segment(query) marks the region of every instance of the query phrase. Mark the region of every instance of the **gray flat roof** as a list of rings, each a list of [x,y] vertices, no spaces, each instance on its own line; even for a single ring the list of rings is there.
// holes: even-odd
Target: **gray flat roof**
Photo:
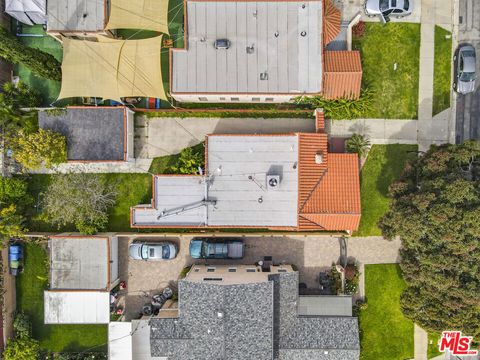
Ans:
[[[104,31],[105,13],[106,0],[47,0],[47,31],[53,31],[57,30],[64,31]]]
[[[173,54],[172,75],[172,93],[192,92],[190,93],[317,93],[321,91],[322,77],[322,2],[313,0],[304,2],[300,1],[205,1],[187,0],[187,50],[175,50]],[[214,44],[216,39],[229,39],[230,49],[215,49]],[[269,75],[267,80],[260,80],[260,74],[265,72]],[[254,49],[252,53],[247,53],[247,46]]]
[[[71,289],[82,290],[105,290],[109,284],[109,276],[108,272],[109,264],[108,260],[109,252],[107,239],[102,237],[51,237],[49,242],[50,248],[50,288],[53,290]]]
[[[48,111],[39,111],[39,125],[42,129],[46,129],[58,132],[65,136],[67,141],[67,160],[107,161],[120,161],[125,160],[125,110],[123,107],[112,107],[108,108],[96,107],[83,107],[79,108],[68,108],[59,115],[54,115]]]
[[[297,226],[298,178],[297,164],[298,160],[298,134],[286,135],[253,136],[245,135],[208,135],[208,167],[207,171],[208,185],[207,190],[201,176],[155,176],[155,209],[136,207],[133,216],[133,223],[137,225],[246,226]],[[279,184],[274,190],[267,186],[267,178],[272,175],[278,176]],[[162,211],[166,211],[170,215],[158,218]],[[202,203],[206,194],[209,204]]]

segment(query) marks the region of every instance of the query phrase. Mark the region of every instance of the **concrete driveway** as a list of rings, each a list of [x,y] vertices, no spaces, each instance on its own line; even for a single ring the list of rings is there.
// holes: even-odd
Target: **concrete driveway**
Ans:
[[[342,20],[346,22],[350,22],[359,12],[362,15],[361,20],[367,22],[380,22],[380,18],[376,17],[370,18],[366,16],[363,7],[366,0],[334,0],[335,6],[341,11],[342,15]],[[391,17],[391,22],[402,22],[421,23],[421,0],[410,0],[413,4],[413,9],[412,14],[404,18],[398,19]]]
[[[313,118],[308,119],[290,118],[201,118],[197,117],[185,118],[148,118],[144,116],[138,116],[135,125],[135,158],[150,159],[157,157],[179,153],[184,148],[193,146],[205,140],[205,136],[209,134],[267,134],[301,132],[315,132],[315,123]]]
[[[242,260],[208,260],[208,264],[253,264],[267,256],[272,256],[274,263],[293,264],[297,266],[300,274],[300,281],[307,284],[308,288],[318,288],[318,278],[319,272],[330,268],[332,262],[337,262],[340,256],[340,247],[339,238],[334,236],[258,236],[244,238],[246,247],[245,256]],[[128,257],[128,245],[133,241],[134,237],[119,237],[119,255],[120,279],[127,281],[127,289],[120,294],[125,296],[126,316],[128,320],[139,316],[142,306],[150,301],[152,295],[159,293],[167,286],[175,287],[181,270],[186,266],[194,263],[194,259],[190,258],[188,254],[188,248],[192,236],[181,235],[177,237],[167,237],[168,240],[177,243],[180,251],[174,260],[152,262],[133,260]],[[400,247],[400,241],[387,241],[380,237],[369,237],[365,238],[347,238],[347,256],[352,257],[362,264],[383,263],[395,263],[399,261],[398,251]],[[161,241],[167,238],[150,233],[147,238],[151,241]],[[205,264],[205,259],[198,261]]]

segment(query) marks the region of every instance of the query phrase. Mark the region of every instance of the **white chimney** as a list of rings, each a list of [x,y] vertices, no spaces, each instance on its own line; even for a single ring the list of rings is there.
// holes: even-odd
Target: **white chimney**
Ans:
[[[323,162],[323,152],[317,152],[315,156],[315,163],[318,164],[322,164]]]

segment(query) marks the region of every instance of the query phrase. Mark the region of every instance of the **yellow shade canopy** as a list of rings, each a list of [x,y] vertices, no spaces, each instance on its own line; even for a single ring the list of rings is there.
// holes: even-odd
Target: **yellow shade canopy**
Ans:
[[[156,31],[169,34],[168,27],[168,0],[110,0],[110,10],[109,19],[105,29],[140,29]]]
[[[142,40],[126,40],[106,39],[96,42],[63,38],[63,45],[62,80],[61,89],[58,99],[74,97],[95,97],[119,101],[123,97],[151,97],[167,100],[163,85],[161,67],[161,48],[162,36]]]

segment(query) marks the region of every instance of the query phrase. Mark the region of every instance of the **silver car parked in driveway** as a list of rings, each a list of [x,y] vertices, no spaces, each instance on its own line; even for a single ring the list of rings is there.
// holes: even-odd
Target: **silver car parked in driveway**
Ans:
[[[380,19],[385,23],[390,21],[390,17],[392,16],[400,18],[410,15],[412,12],[413,7],[412,0],[366,0],[364,6],[365,12],[367,16],[371,17],[380,16]]]
[[[475,91],[476,69],[476,54],[475,49],[472,45],[466,44],[460,46],[457,53],[454,57],[455,73],[455,77],[453,86],[455,91],[461,94],[465,94],[470,93]]]
[[[129,255],[131,259],[138,260],[152,261],[163,260],[167,260],[172,259],[176,257],[178,252],[177,246],[171,242],[144,242],[138,241],[130,244],[129,249]]]

